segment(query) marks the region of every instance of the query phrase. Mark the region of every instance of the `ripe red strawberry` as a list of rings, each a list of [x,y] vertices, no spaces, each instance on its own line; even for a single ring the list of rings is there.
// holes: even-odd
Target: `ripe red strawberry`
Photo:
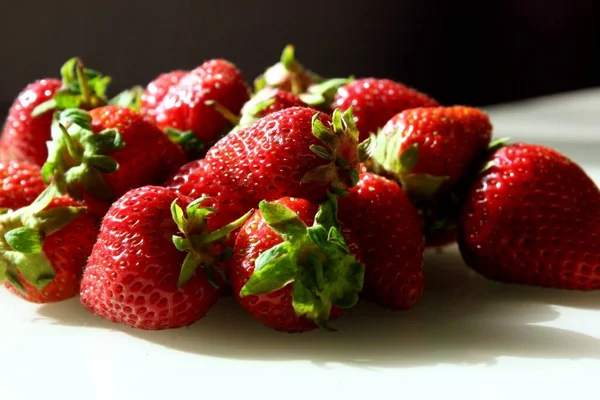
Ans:
[[[89,109],[105,103],[105,91],[111,79],[91,69],[84,68],[80,60],[73,58],[66,62],[61,69],[62,81],[50,78],[39,80],[29,85],[20,93],[10,109],[0,140],[0,159],[4,161],[11,160],[26,161],[42,166],[48,156],[46,143],[50,138],[50,128],[52,120],[53,111],[73,107],[77,107]]]
[[[182,150],[153,125],[143,119],[141,115],[123,107],[111,105],[94,109],[88,113],[84,111],[70,109],[62,112],[53,126],[53,138],[49,161],[44,165],[43,174],[46,179],[53,175],[61,193],[67,193],[78,199],[84,199],[93,213],[103,215],[112,201],[131,189],[149,184],[161,183],[171,173],[185,162],[185,156]]]
[[[326,327],[328,322],[338,316],[343,308],[352,307],[356,302],[363,283],[364,267],[352,254],[358,251],[350,232],[342,233],[337,225],[335,198],[322,204],[319,212],[316,204],[303,199],[283,198],[271,203],[264,201],[260,203],[260,208],[244,225],[237,236],[231,270],[229,274],[232,290],[241,304],[254,318],[274,329],[291,333],[311,330],[318,326]]]
[[[39,166],[28,162],[10,161],[5,162],[0,162],[0,179],[3,185],[0,189],[0,209],[5,208],[15,210],[26,206],[32,203],[41,192],[45,189],[46,185],[42,178]]]
[[[364,173],[355,187],[351,189],[348,195],[339,199],[339,219],[343,227],[357,234],[357,240],[365,265],[364,287],[360,296],[382,306],[393,309],[408,309],[415,305],[420,299],[424,289],[423,260],[424,241],[419,218],[415,209],[408,197],[396,183],[383,177],[369,173]]]
[[[298,96],[293,93],[269,87],[265,87],[254,95],[249,101],[245,103],[241,110],[241,116],[237,127],[244,127],[249,126],[261,118],[271,113],[293,107],[305,107],[307,106]]]
[[[81,302],[92,312],[113,322],[126,324],[138,328],[152,330],[175,328],[190,325],[205,315],[218,299],[223,287],[223,282],[219,273],[219,264],[225,254],[219,244],[233,230],[241,226],[249,214],[217,231],[212,231],[206,217],[215,211],[200,205],[204,199],[193,200],[162,187],[146,186],[129,191],[113,204],[103,220],[99,236],[88,262],[81,284]]]
[[[238,217],[250,207],[256,207],[261,200],[271,201],[283,197],[296,197],[319,201],[325,199],[327,190],[343,191],[355,184],[358,179],[359,151],[357,141],[357,133],[353,125],[350,111],[342,115],[338,110],[332,119],[309,108],[293,107],[269,114],[248,127],[233,131],[213,146],[204,159],[184,166],[166,182],[166,186],[184,195],[196,196],[204,195],[218,200],[221,206],[220,213],[230,220]]]
[[[331,107],[343,110],[353,107],[356,125],[360,133],[360,140],[362,141],[368,138],[370,134],[374,134],[382,127],[395,115],[405,110],[420,107],[438,107],[437,101],[420,92],[393,81],[385,79],[365,78],[353,81],[339,88]]]
[[[487,277],[498,281],[567,289],[584,290],[600,289],[600,190],[579,166],[553,149],[531,144],[516,143],[499,149],[490,158],[486,168],[478,177],[471,188],[462,212],[459,239],[461,254],[470,267]]]
[[[148,84],[141,96],[141,104],[140,112],[149,122],[156,123],[155,115],[157,107],[168,92],[175,85],[190,71],[178,70],[173,71],[161,74]]]
[[[79,292],[79,285],[83,269],[97,236],[98,230],[98,221],[94,218],[76,201],[67,197],[53,197],[45,192],[30,206],[0,216],[0,279],[10,291],[31,302],[46,303],[59,301],[76,296]]]
[[[240,71],[233,64],[221,59],[214,59],[204,63],[181,78],[177,84],[171,87],[156,108],[154,116],[158,127],[164,131],[170,129],[182,132],[192,131],[196,137],[206,144],[210,144],[219,138],[227,130],[233,125],[207,102],[215,102],[235,115],[237,115],[250,96],[249,90]]]

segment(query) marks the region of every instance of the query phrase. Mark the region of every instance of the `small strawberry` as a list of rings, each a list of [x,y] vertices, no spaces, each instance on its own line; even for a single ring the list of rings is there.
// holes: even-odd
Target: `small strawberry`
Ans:
[[[221,59],[214,59],[204,63],[180,78],[177,84],[173,85],[155,108],[153,116],[157,126],[175,139],[177,134],[183,135],[187,132],[193,132],[196,138],[206,145],[210,145],[231,128],[232,124],[222,114],[215,110],[211,103],[216,103],[236,116],[250,96],[249,90],[240,71],[233,64]]]
[[[80,60],[76,58],[72,58],[61,67],[62,82],[55,79],[43,79],[30,84],[20,93],[10,109],[0,140],[0,159],[5,161],[10,160],[26,161],[42,166],[47,157],[47,150],[46,143],[50,138],[50,129],[53,111],[76,107],[90,109],[106,103],[105,92],[111,78],[102,75],[96,71],[84,68]]]
[[[45,189],[46,185],[42,178],[40,168],[35,164],[25,162],[11,161],[0,162],[0,179],[2,183],[0,190],[0,209],[8,209],[15,210],[26,206],[32,203],[41,192]]]
[[[424,241],[419,218],[415,209],[408,197],[396,183],[383,177],[369,173],[364,173],[355,187],[351,189],[348,195],[339,199],[339,220],[343,227],[357,234],[357,240],[365,265],[364,288],[360,296],[382,306],[393,309],[408,309],[415,305],[420,299],[424,289],[423,260]]]
[[[346,239],[337,224],[335,198],[322,204],[319,210],[316,204],[303,199],[283,198],[271,203],[264,201],[260,203],[260,209],[244,225],[237,236],[231,268],[229,275],[233,292],[243,307],[259,321],[274,329],[287,332],[300,332],[327,326],[328,322],[340,314],[340,308],[354,307],[362,287],[364,267],[351,253],[359,251],[346,231]]]
[[[474,182],[468,195],[462,212],[458,239],[461,253],[466,263],[476,271],[489,278],[504,282],[579,290],[600,289],[600,190],[579,166],[555,150],[538,145],[517,143],[499,149],[490,157],[487,165]]]
[[[205,315],[218,299],[223,287],[219,265],[226,253],[219,245],[231,232],[242,225],[251,213],[217,230],[211,230],[208,217],[216,211],[200,205],[205,199],[194,200],[162,187],[146,186],[127,192],[113,204],[103,220],[99,236],[88,262],[81,284],[81,301],[88,310],[115,323],[123,323],[133,327],[150,330],[176,328],[190,325]]]
[[[147,120],[153,123],[156,123],[155,114],[156,116],[156,109],[163,99],[167,94],[171,87],[175,86],[190,71],[179,70],[175,70],[170,72],[161,74],[148,84],[141,95],[140,112]]]
[[[364,78],[362,79],[354,80],[338,89],[331,107],[343,110],[353,107],[356,125],[360,133],[360,141],[364,140],[384,126],[393,116],[405,110],[420,107],[437,107],[438,102],[424,94],[393,81],[385,79]]]
[[[123,107],[111,105],[94,109],[88,113],[82,110],[73,109],[65,110],[58,115],[52,129],[53,140],[50,144],[50,156],[42,171],[44,178],[48,181],[52,175],[60,193],[67,193],[77,199],[83,199],[94,214],[103,214],[111,203],[130,189],[149,184],[159,183],[186,161],[182,150],[153,125],[143,119],[141,115]]]
[[[0,216],[0,279],[10,291],[31,302],[44,303],[60,301],[78,295],[82,272],[97,236],[98,222],[76,201],[67,197],[54,197],[50,190],[46,190],[29,206]]]
[[[357,138],[358,134],[354,127],[350,110],[343,115],[337,110],[332,118],[306,107],[293,107],[269,114],[248,127],[233,131],[214,145],[207,154],[205,159],[184,166],[166,182],[166,186],[184,195],[196,196],[203,195],[216,199],[224,206],[219,210],[228,219],[235,219],[251,207],[256,207],[261,200],[272,201],[282,197],[295,197],[318,201],[325,199],[328,190],[343,192],[358,181],[359,149]]]

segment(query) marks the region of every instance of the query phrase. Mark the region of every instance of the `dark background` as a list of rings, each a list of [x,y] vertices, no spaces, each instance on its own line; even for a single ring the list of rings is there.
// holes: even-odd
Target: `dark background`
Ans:
[[[236,63],[250,81],[268,65],[274,63],[285,44],[295,43],[299,60],[324,76],[375,76],[395,79],[428,93],[444,103],[484,105],[600,85],[600,29],[598,0],[536,0],[472,1],[417,0],[407,1],[249,1],[111,0],[85,1],[30,1],[0,0],[0,47],[2,51],[0,97],[3,114],[17,93],[30,81],[47,76],[56,76],[62,62],[75,55],[82,57],[88,66],[113,75],[111,94],[136,83],[145,84],[160,72],[178,68],[192,68],[209,58],[224,57]]]

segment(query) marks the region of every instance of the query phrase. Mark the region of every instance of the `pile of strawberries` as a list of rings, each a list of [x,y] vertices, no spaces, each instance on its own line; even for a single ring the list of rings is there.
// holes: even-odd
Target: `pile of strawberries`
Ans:
[[[47,303],[78,296],[89,311],[113,322],[150,330],[185,327],[202,318],[222,295],[233,295],[250,315],[271,328],[292,333],[330,327],[331,321],[362,299],[393,310],[409,309],[417,304],[424,292],[424,249],[457,243],[467,266],[496,281],[578,290],[600,289],[600,191],[582,169],[557,151],[537,145],[494,140],[489,116],[475,107],[441,105],[423,93],[386,79],[324,78],[306,69],[295,59],[293,46],[287,46],[279,62],[265,70],[250,89],[236,65],[221,59],[210,60],[190,71],[174,71],[162,74],[144,88],[138,86],[108,99],[106,91],[110,78],[72,58],[61,69],[62,80],[42,79],[27,86],[12,105],[0,141],[2,187],[0,191],[0,279],[11,292],[31,302]]]

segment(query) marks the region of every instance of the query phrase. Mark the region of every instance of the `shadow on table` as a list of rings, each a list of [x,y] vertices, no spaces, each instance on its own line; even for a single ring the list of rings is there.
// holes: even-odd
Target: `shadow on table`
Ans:
[[[463,266],[456,251],[450,249],[442,254],[427,254],[427,289],[421,303],[412,310],[400,312],[387,311],[369,304],[361,304],[348,312],[334,324],[340,330],[334,333],[319,331],[293,335],[276,332],[262,326],[238,307],[233,298],[223,298],[205,318],[189,328],[152,332],[137,330],[125,326],[113,324],[91,315],[74,299],[60,306],[52,305],[42,306],[38,311],[42,317],[52,319],[61,324],[116,329],[139,338],[180,351],[222,358],[277,361],[282,360],[306,360],[323,367],[330,363],[340,363],[360,367],[409,367],[442,364],[493,364],[502,356],[557,359],[600,358],[600,339],[577,332],[533,324],[555,320],[560,315],[550,304],[593,309],[600,309],[600,293],[585,293],[533,288],[514,285],[504,285],[488,281]]]

